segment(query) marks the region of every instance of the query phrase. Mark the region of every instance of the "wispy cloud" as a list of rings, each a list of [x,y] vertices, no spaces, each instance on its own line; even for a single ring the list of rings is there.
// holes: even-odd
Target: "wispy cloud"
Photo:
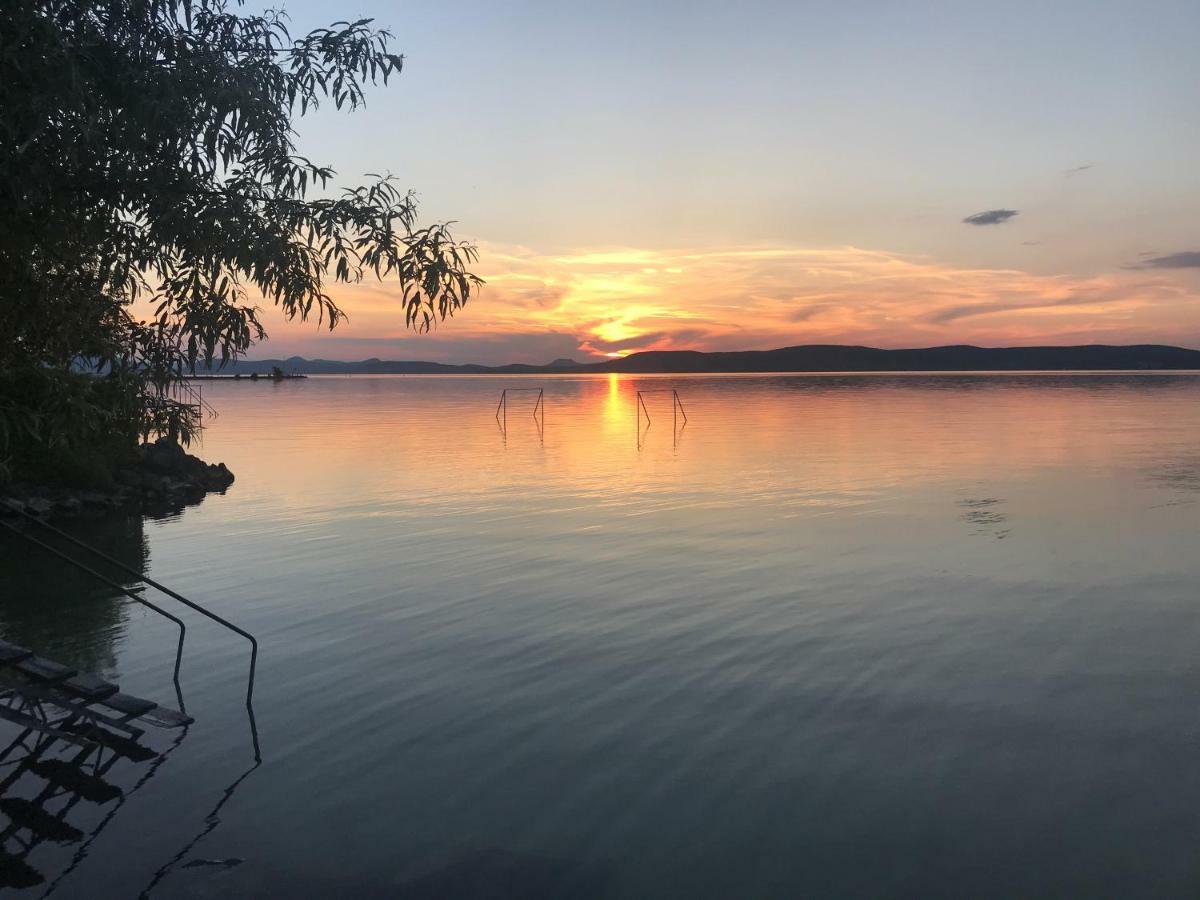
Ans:
[[[932,322],[943,324],[967,318],[1001,313],[1020,312],[1031,313],[1037,311],[1060,310],[1066,307],[1091,306],[1102,306],[1111,304],[1112,298],[1102,294],[1095,296],[1082,295],[1063,297],[1041,301],[1036,300],[1023,302],[1002,301],[945,307],[932,313],[929,318]]]
[[[1136,264],[1126,267],[1133,269],[1183,269],[1200,268],[1200,251],[1185,251],[1147,258]]]
[[[977,226],[997,225],[1005,222],[1019,214],[1019,210],[1005,209],[994,209],[981,212],[966,217],[961,221],[966,224]]]
[[[787,320],[794,322],[807,322],[827,312],[832,308],[831,304],[820,303],[812,305],[799,307],[787,314]]]

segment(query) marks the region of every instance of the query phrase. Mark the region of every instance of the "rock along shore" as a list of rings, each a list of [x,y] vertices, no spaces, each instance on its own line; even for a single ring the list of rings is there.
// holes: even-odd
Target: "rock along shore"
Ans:
[[[0,515],[17,515],[13,508],[42,517],[64,517],[102,514],[107,511],[141,509],[153,515],[165,514],[199,502],[210,492],[223,493],[234,482],[234,474],[222,463],[210,464],[188,453],[178,443],[161,437],[157,442],[143,444],[139,449],[137,462],[118,469],[112,487],[82,489],[15,482],[0,487]]]

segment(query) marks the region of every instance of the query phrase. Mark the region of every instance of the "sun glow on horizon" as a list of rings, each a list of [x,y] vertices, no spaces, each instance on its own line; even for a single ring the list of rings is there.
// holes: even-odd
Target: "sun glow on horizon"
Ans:
[[[663,250],[599,249],[547,256],[528,248],[483,244],[478,269],[488,284],[455,319],[419,338],[404,330],[397,289],[391,284],[364,284],[340,288],[336,297],[351,317],[331,338],[339,345],[363,344],[360,358],[381,355],[381,341],[406,348],[399,358],[431,358],[451,362],[486,362],[470,346],[486,348],[492,362],[547,362],[559,356],[610,360],[645,350],[723,350],[762,349],[806,343],[839,343],[894,347],[917,347],[965,343],[998,346],[1059,343],[1200,343],[1200,286],[1194,274],[1123,269],[1092,275],[1045,275],[1017,269],[957,268],[928,257],[843,246],[825,248],[765,246]],[[296,341],[300,325],[269,319],[271,337]],[[309,354],[331,356],[305,326]]]

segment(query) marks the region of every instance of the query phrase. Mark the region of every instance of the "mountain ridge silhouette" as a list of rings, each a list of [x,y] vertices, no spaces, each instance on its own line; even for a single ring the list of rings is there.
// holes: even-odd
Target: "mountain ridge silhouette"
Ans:
[[[496,366],[379,359],[344,361],[295,356],[285,359],[241,360],[221,368],[215,365],[199,374],[269,374],[274,365],[291,374],[502,374],[615,373],[646,374],[794,372],[1042,371],[1047,370],[1112,371],[1127,370],[1200,370],[1200,350],[1158,344],[1001,347],[994,348],[960,345],[905,349],[885,349],[854,345],[808,344],[765,350],[721,351],[645,351],[614,359],[582,363],[563,358],[544,365],[515,363]]]

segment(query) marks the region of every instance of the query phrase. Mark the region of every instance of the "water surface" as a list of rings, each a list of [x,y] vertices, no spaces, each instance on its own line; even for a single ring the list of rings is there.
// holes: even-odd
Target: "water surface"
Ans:
[[[181,685],[196,725],[108,823],[56,889],[61,896],[153,896],[682,897],[1129,895],[1193,896],[1200,887],[1200,680],[1197,529],[1200,511],[1200,375],[1116,374],[476,378],[315,378],[277,383],[205,383],[205,396],[220,409],[198,451],[237,473],[233,488],[169,519],[76,524],[78,532],[257,634],[262,646],[255,705],[263,759],[256,769],[242,701],[246,644],[191,614]],[[7,638],[119,679],[126,690],[171,702],[172,627],[0,534],[0,630]],[[544,425],[533,417],[534,394],[511,394],[505,430],[492,418],[501,389],[544,387]],[[637,389],[677,389],[689,421],[673,430],[670,394],[645,395],[651,426],[635,415]],[[52,881],[78,850],[45,846],[29,857]],[[112,808],[80,809],[74,818],[86,831]]]

